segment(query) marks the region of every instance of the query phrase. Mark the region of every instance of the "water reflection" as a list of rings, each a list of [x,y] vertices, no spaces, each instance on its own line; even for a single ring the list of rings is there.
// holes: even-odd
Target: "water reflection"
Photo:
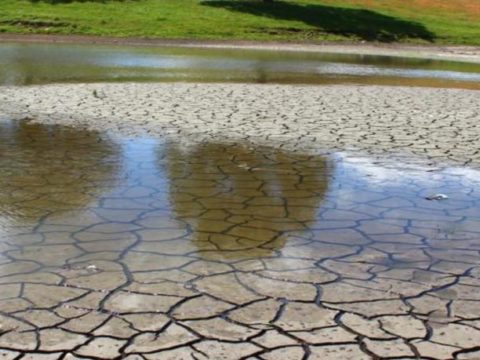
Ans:
[[[60,212],[88,207],[97,200],[103,189],[114,186],[117,169],[118,155],[117,145],[97,133],[84,130],[76,130],[55,126],[31,124],[26,121],[13,122],[9,121],[0,121],[0,203],[1,221],[3,226],[9,223],[23,225],[37,222],[48,215],[56,215]]]
[[[128,354],[162,358],[171,350],[192,352],[191,342],[216,359],[224,358],[225,346],[238,345],[254,348],[253,353],[269,354],[271,348],[258,348],[250,339],[263,337],[266,329],[302,339],[300,350],[312,343],[312,354],[321,340],[339,352],[349,339],[345,359],[355,350],[361,359],[364,344],[382,338],[402,345],[407,338],[423,357],[431,357],[427,347],[463,338],[450,352],[476,347],[479,330],[462,322],[478,318],[480,209],[479,172],[472,169],[448,169],[436,172],[407,169],[404,164],[392,163],[390,168],[349,154],[311,155],[249,145],[207,143],[185,147],[155,139],[113,139],[105,134],[18,122],[2,122],[0,128],[0,296],[0,347],[34,355],[41,353],[98,357],[101,349],[103,358],[115,358]],[[432,192],[448,194],[448,201],[429,201],[424,198]],[[277,337],[282,348],[293,348],[290,340]]]
[[[283,248],[289,231],[305,230],[309,222],[315,221],[318,209],[327,190],[332,166],[325,157],[290,153],[280,150],[256,149],[243,145],[204,144],[184,151],[180,148],[174,146],[168,149],[168,176],[171,182],[172,209],[178,218],[188,223],[191,229],[193,239],[206,257],[215,258],[220,255],[232,258],[267,256],[274,250]]]
[[[105,242],[126,238],[129,245],[136,244],[130,251],[140,254],[162,251],[178,256],[194,254],[210,259],[239,259],[247,257],[280,256],[292,244],[307,242],[306,251],[325,236],[333,238],[324,242],[347,247],[341,252],[386,238],[385,232],[380,236],[361,229],[365,225],[382,228],[386,226],[400,238],[410,238],[403,229],[416,223],[428,222],[432,238],[454,235],[472,237],[465,224],[475,222],[479,216],[476,193],[471,191],[478,185],[478,172],[472,169],[449,169],[439,172],[381,166],[366,158],[356,158],[346,153],[328,156],[304,154],[241,144],[204,143],[185,147],[155,139],[120,139],[89,131],[20,122],[0,122],[0,219],[4,231],[19,226],[32,226],[41,232],[44,227],[70,233],[89,252],[104,248]],[[445,202],[430,202],[424,199],[432,193],[445,193],[451,198]],[[123,257],[125,249],[112,243],[108,250]],[[443,247],[455,246],[444,241]],[[467,219],[462,213],[472,215]]]
[[[46,44],[0,44],[0,84],[15,85],[22,85],[65,82],[143,81],[239,82],[258,83],[310,83],[315,84],[350,83],[455,87],[479,89],[480,64],[380,56],[270,51],[207,49],[127,47]]]

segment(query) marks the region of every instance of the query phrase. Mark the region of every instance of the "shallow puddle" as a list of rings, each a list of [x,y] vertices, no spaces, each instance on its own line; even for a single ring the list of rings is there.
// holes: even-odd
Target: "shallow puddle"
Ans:
[[[20,354],[51,354],[51,359],[103,358],[152,359],[301,359],[308,355],[309,359],[450,358],[469,349],[473,352],[480,342],[478,314],[480,299],[480,175],[475,169],[446,169],[439,172],[408,168],[395,162],[389,167],[343,153],[317,155],[297,153],[236,143],[206,143],[188,147],[153,139],[124,139],[93,132],[57,127],[5,121],[0,124],[0,356],[11,359]],[[425,200],[431,194],[447,194],[448,200]]]
[[[300,52],[187,48],[83,45],[2,43],[0,47],[0,85],[22,85],[56,83],[67,83],[144,81],[155,82],[159,81],[269,83],[298,84],[349,84],[418,86],[473,89],[480,89],[480,64],[400,57]]]

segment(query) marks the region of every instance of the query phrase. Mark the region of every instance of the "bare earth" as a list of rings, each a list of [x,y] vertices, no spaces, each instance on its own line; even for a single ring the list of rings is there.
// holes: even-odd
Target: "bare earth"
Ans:
[[[203,141],[238,140],[255,144],[279,146],[293,150],[354,150],[382,157],[395,155],[409,158],[413,154],[422,162],[437,166],[447,164],[480,167],[480,101],[478,92],[465,90],[368,86],[317,86],[218,84],[131,84],[88,84],[17,87],[3,87],[0,96],[0,116],[18,119],[27,118],[43,123],[79,126],[101,131],[108,130],[130,136],[143,135],[158,136],[187,143]]]

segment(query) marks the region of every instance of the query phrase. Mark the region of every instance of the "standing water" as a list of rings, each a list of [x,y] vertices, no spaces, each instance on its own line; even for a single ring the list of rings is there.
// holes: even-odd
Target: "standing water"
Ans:
[[[0,85],[23,85],[68,82],[174,81],[197,82],[221,82],[311,84],[340,84],[351,83],[373,85],[399,85],[480,89],[480,64],[397,57],[299,52],[210,49],[164,47],[152,48],[119,46],[63,45],[2,43],[0,47]]]
[[[474,170],[449,168],[435,172],[409,170],[399,162],[382,165],[345,153],[309,155],[243,143],[201,143],[187,147],[171,141],[148,138],[129,139],[90,131],[4,120],[0,125],[0,350],[8,359],[25,354],[51,354],[52,358],[204,359],[206,354],[213,359],[324,359],[433,358],[429,354],[464,352],[480,344],[478,321],[480,274],[479,261],[480,241],[480,174]],[[445,199],[426,200],[432,193],[449,196]]]

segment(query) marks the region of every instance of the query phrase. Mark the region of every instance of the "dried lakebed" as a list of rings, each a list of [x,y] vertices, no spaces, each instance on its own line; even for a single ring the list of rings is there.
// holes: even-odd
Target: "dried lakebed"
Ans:
[[[417,158],[426,164],[442,166],[446,164],[480,167],[480,92],[471,90],[346,85],[326,86],[230,84],[199,84],[179,83],[147,84],[130,83],[114,84],[83,84],[0,87],[0,116],[17,119],[27,118],[40,123],[79,126],[101,131],[110,131],[124,135],[143,135],[156,136],[187,144],[205,141],[215,142],[228,140],[280,147],[291,150],[312,152],[336,150],[355,150],[384,159],[397,155],[405,157],[405,162],[414,162]]]
[[[232,141],[177,142],[171,137],[127,137],[89,130],[3,119],[0,125],[0,359],[339,359],[477,359],[480,355],[480,192],[480,173],[471,167],[447,167],[441,170],[411,169],[401,162],[380,165],[371,159],[342,153],[320,154]],[[22,95],[35,93],[37,101],[27,103],[42,121],[60,122],[60,118],[40,111],[52,88],[46,88],[45,97],[34,87],[17,92],[17,104],[22,104]],[[440,91],[453,118],[456,107],[472,101],[470,92],[455,99],[456,92]],[[91,94],[92,88],[80,86],[71,101],[64,97],[64,105]],[[119,111],[128,111],[136,118],[135,102],[125,101]],[[162,96],[172,99],[183,85],[172,86]],[[430,194],[448,194],[447,200],[425,200]],[[207,96],[198,113],[213,111]],[[98,98],[98,107],[89,107],[88,117],[105,108]],[[95,126],[108,127],[114,122],[100,117]],[[162,111],[182,110],[182,101]],[[111,97],[113,87],[95,88]],[[74,104],[64,120],[73,123]],[[252,104],[247,101],[239,106],[250,112]],[[11,96],[17,89],[8,89],[1,94]],[[327,91],[311,88],[319,94],[328,96]],[[453,156],[463,157],[468,147]],[[453,143],[452,135],[444,140]]]

